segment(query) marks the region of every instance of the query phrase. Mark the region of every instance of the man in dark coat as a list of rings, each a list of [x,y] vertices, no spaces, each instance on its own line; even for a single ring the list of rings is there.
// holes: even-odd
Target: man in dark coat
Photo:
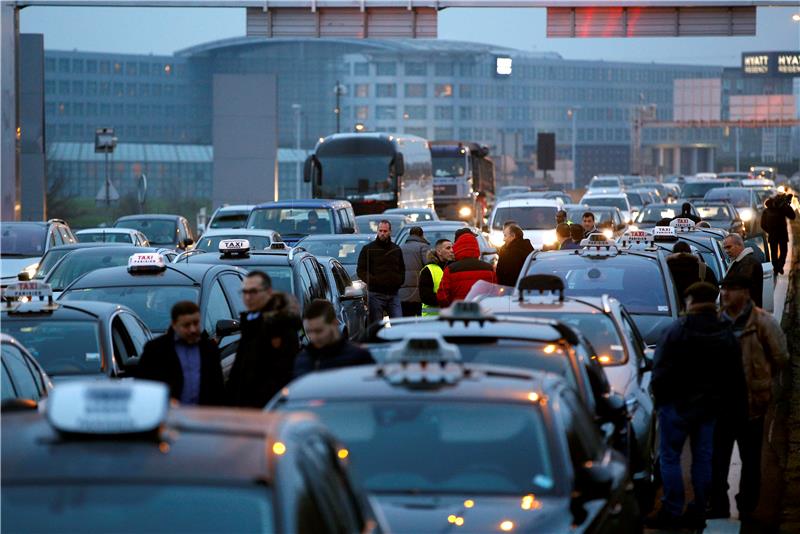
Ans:
[[[679,218],[686,218],[691,220],[695,223],[699,223],[702,219],[691,213],[692,205],[688,202],[684,202],[681,208],[681,212],[677,215],[672,220]]]
[[[405,279],[398,293],[401,302],[402,316],[420,316],[422,305],[418,288],[418,284],[420,272],[427,262],[427,256],[431,246],[424,237],[423,228],[414,225],[409,231],[408,239],[401,247],[405,269]]]
[[[390,318],[403,316],[398,292],[405,279],[405,266],[401,249],[391,241],[391,223],[387,220],[381,220],[378,225],[376,240],[362,247],[357,264],[357,276],[367,285],[368,297],[369,319],[370,323],[382,320],[385,313]]]
[[[715,286],[718,286],[718,281],[712,269],[700,260],[697,255],[692,254],[690,244],[680,241],[673,246],[673,253],[666,257],[667,264],[675,284],[678,294],[683,296],[687,288],[697,282],[707,282]]]
[[[144,348],[135,372],[138,378],[166,383],[170,390],[170,397],[188,405],[224,405],[224,388],[219,349],[202,330],[201,325],[200,310],[196,303],[189,301],[180,301],[173,306],[171,312],[171,325],[165,334],[149,341]]]
[[[437,294],[437,299],[441,308],[447,307],[455,301],[464,299],[476,282],[483,280],[493,284],[497,282],[496,276],[492,265],[479,259],[480,255],[480,248],[476,237],[469,230],[464,228],[456,232],[457,237],[453,248],[455,256],[455,261],[449,264],[444,270],[442,278]]]
[[[768,234],[768,240],[775,274],[783,274],[783,269],[786,259],[788,244],[787,220],[794,220],[796,215],[791,205],[792,195],[781,194],[767,200],[765,209],[761,217],[761,226]]]
[[[582,225],[578,224],[570,224],[569,228],[570,234],[570,239],[565,240],[561,245],[560,249],[564,250],[577,249],[581,248],[580,244],[584,237],[584,229]]]
[[[726,273],[725,277],[734,276],[747,278],[750,282],[750,294],[751,298],[757,307],[762,307],[763,299],[763,269],[761,264],[755,256],[753,249],[749,247],[745,248],[743,238],[737,234],[730,234],[723,239],[723,248],[726,254],[732,261]]]
[[[661,510],[644,522],[647,527],[661,529],[688,528],[702,528],[705,524],[705,511],[711,488],[714,427],[722,411],[746,411],[747,397],[740,348],[728,322],[718,317],[715,303],[718,293],[717,288],[705,282],[692,284],[686,291],[687,314],[676,321],[664,334],[657,347],[654,359],[651,387],[657,410],[660,433],[659,449],[664,492]],[[688,438],[691,442],[694,499],[683,516],[684,492],[681,465],[681,453]]]
[[[374,364],[374,361],[368,351],[356,345],[341,335],[337,318],[332,305],[329,301],[322,299],[316,299],[306,307],[303,316],[303,325],[305,333],[309,340],[310,344],[298,354],[294,368],[294,377],[296,378],[311,372],[350,366]]]
[[[236,356],[227,384],[229,403],[235,406],[263,408],[272,397],[276,393],[291,380],[295,356],[299,350],[298,330],[302,327],[298,309],[292,298],[280,292],[273,292],[270,277],[261,271],[251,271],[243,281],[242,296],[247,311],[241,314],[241,337]]]
[[[499,258],[496,267],[496,272],[497,282],[502,285],[512,287],[516,286],[517,279],[525,261],[530,253],[533,252],[533,247],[529,240],[525,239],[522,228],[516,224],[512,224],[504,228],[503,232],[504,238],[504,246],[498,250]]]

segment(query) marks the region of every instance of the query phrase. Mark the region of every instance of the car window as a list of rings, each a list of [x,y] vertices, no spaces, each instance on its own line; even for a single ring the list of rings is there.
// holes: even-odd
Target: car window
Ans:
[[[135,349],[131,339],[128,335],[124,326],[120,318],[116,317],[112,322],[111,331],[113,350],[115,361],[118,367],[124,369],[130,362],[131,357],[135,356]]]
[[[72,235],[67,227],[62,226],[58,226],[58,229],[64,243],[69,244],[75,243],[76,241]]]
[[[333,264],[332,267],[333,271],[333,275],[339,294],[342,295],[344,294],[346,288],[351,285],[352,281],[346,271],[341,265],[337,264]]]
[[[32,372],[22,353],[15,347],[3,344],[2,349],[3,360],[6,365],[16,387],[18,397],[26,399],[38,400],[40,397],[40,389]]]
[[[310,260],[312,265],[316,272],[319,283],[319,294],[322,295],[318,298],[332,299],[332,294],[325,267],[321,265],[318,261]]]
[[[302,300],[304,305],[310,302],[314,297],[312,293],[312,276],[310,272],[305,268],[301,266],[297,271],[300,277],[301,288],[301,292]]]
[[[559,395],[559,399],[562,404],[562,408],[556,411],[560,416],[565,428],[572,464],[578,466],[598,458],[601,451],[601,444],[599,438],[594,430],[595,425],[583,408],[575,392],[569,388],[564,388]]]
[[[127,331],[133,345],[133,351],[132,356],[141,356],[144,346],[148,340],[148,336],[144,326],[136,317],[129,313],[123,312],[119,316]]]
[[[51,245],[56,246],[65,244],[61,235],[58,231],[56,227],[51,227],[50,234],[51,241]]]
[[[3,358],[3,362],[1,367],[2,377],[2,384],[0,390],[0,396],[3,401],[16,398],[17,394],[13,385],[10,378],[9,373],[7,369]]]
[[[220,280],[229,300],[232,304],[237,314],[242,313],[246,311],[240,292],[242,285],[242,279],[237,275],[231,273],[220,275]]]
[[[204,327],[209,336],[214,336],[217,321],[223,319],[232,319],[233,315],[219,281],[215,281],[209,291],[209,296],[204,321]]]

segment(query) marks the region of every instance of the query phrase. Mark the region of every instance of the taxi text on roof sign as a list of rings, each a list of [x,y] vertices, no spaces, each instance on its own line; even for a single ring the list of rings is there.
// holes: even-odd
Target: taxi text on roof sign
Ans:
[[[250,244],[249,240],[245,239],[229,239],[227,240],[221,240],[219,244],[219,252],[224,253],[242,253],[250,251]]]
[[[656,226],[653,230],[653,234],[655,239],[671,239],[676,237],[677,233],[675,227],[665,226]]]
[[[159,271],[164,270],[166,266],[162,255],[158,253],[136,253],[129,258],[128,265],[128,272],[136,272]]]
[[[46,297],[52,297],[52,290],[50,285],[40,281],[24,281],[11,284],[5,289],[3,295],[8,298],[15,298],[28,297],[30,298],[37,297],[41,298]]]
[[[693,230],[695,227],[695,222],[688,218],[677,218],[670,222],[670,226],[674,228],[678,232],[685,232]]]

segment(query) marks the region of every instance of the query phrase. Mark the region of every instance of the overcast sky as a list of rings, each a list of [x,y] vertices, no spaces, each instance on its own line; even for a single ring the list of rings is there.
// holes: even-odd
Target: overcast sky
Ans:
[[[590,59],[707,64],[732,66],[738,65],[742,51],[800,50],[800,23],[793,22],[791,16],[800,9],[784,8],[758,8],[757,36],[753,37],[654,39],[546,39],[545,34],[545,9],[454,9],[439,12],[439,38],[483,42],[531,51],[555,51],[570,59]],[[21,32],[44,33],[45,49],[132,53],[171,54],[177,50],[208,41],[245,35],[245,11],[241,9],[89,8],[37,7],[23,9],[21,13]]]

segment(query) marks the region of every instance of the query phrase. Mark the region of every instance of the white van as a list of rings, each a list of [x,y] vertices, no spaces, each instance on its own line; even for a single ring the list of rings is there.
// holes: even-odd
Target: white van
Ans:
[[[543,245],[554,245],[557,241],[555,230],[556,224],[556,212],[562,208],[563,202],[559,199],[523,198],[514,199],[504,200],[497,202],[489,218],[489,240],[492,245],[498,248],[503,246],[503,226],[506,221],[513,221],[523,229],[524,237],[529,240],[535,249],[541,249]]]

